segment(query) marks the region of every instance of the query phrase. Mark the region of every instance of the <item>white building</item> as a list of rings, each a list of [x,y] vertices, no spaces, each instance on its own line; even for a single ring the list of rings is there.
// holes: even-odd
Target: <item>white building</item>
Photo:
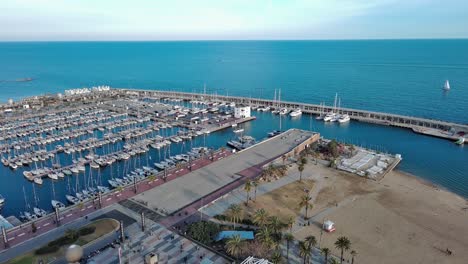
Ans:
[[[234,117],[237,118],[246,118],[251,116],[251,111],[250,106],[240,105],[239,105],[234,108]]]

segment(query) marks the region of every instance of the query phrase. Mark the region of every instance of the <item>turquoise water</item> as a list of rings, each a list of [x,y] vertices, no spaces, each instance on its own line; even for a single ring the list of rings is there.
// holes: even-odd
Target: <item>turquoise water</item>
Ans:
[[[0,43],[0,81],[0,101],[32,95],[60,92],[70,88],[106,84],[116,87],[189,91],[202,91],[203,84],[207,83],[207,92],[211,93],[272,98],[275,88],[282,88],[282,99],[312,103],[326,102],[331,105],[336,91],[341,96],[342,106],[363,109],[381,111],[468,123],[468,40],[397,40],[393,41],[293,41],[201,42],[136,42]],[[354,122],[347,125],[326,124],[304,117],[297,119],[284,119],[284,126],[317,130],[324,136],[389,152],[402,154],[404,159],[399,168],[407,172],[412,173],[468,198],[468,148],[457,146],[449,141],[418,135],[407,130]],[[0,191],[7,199],[7,204],[1,214],[7,215],[15,213],[25,205],[22,190],[23,184],[31,200],[31,186],[21,174],[0,168]],[[259,119],[246,125],[246,133],[262,139],[267,132],[278,128],[278,118],[268,113],[256,113]],[[209,135],[206,145],[221,146],[234,135],[230,131]],[[44,186],[36,189],[42,206],[48,208],[51,195],[51,184],[46,180]],[[57,196],[63,196],[67,188],[65,180],[55,184]],[[452,90],[444,94],[440,88],[446,78],[452,83]],[[17,78],[35,77],[33,82],[9,82]],[[103,171],[104,179],[111,172]]]

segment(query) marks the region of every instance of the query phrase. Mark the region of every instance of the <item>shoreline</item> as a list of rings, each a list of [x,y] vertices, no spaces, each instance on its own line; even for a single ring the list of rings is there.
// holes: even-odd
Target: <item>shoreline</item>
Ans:
[[[457,193],[452,191],[449,189],[445,187],[432,182],[417,175],[404,171],[400,169],[394,169],[393,172],[396,173],[400,174],[400,176],[410,178],[408,179],[413,179],[426,186],[431,188],[435,191],[442,191],[453,195],[467,202],[468,202],[468,197],[465,197]]]

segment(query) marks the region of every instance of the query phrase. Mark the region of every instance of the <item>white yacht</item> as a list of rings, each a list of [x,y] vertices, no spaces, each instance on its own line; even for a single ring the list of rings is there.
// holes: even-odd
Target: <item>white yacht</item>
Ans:
[[[79,199],[71,195],[66,195],[66,198],[69,203],[73,204],[77,204],[81,201]]]
[[[0,208],[4,205],[5,201],[5,199],[0,193]]]
[[[42,185],[43,183],[43,181],[41,177],[35,177],[33,180],[33,182],[39,185]]]
[[[326,115],[325,116],[323,119],[325,122],[329,122],[333,120],[334,119],[335,119],[336,114],[332,112],[331,112]]]
[[[350,121],[350,116],[348,114],[344,114],[340,116],[338,120],[339,123],[345,123]]]
[[[279,112],[280,115],[287,115],[289,112],[290,111],[286,108],[281,108]]]
[[[296,117],[302,115],[302,113],[301,109],[296,109],[292,111],[292,113],[291,111],[289,115],[292,117]]]
[[[58,208],[60,210],[65,208],[65,206],[62,202],[55,200],[51,200],[52,207],[55,209],[56,208]]]

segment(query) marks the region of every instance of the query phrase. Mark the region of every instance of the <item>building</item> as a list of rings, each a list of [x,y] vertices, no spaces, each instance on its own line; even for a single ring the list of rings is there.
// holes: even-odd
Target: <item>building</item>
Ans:
[[[239,105],[234,108],[234,117],[237,118],[247,118],[251,116],[251,111],[250,106],[240,105]]]

